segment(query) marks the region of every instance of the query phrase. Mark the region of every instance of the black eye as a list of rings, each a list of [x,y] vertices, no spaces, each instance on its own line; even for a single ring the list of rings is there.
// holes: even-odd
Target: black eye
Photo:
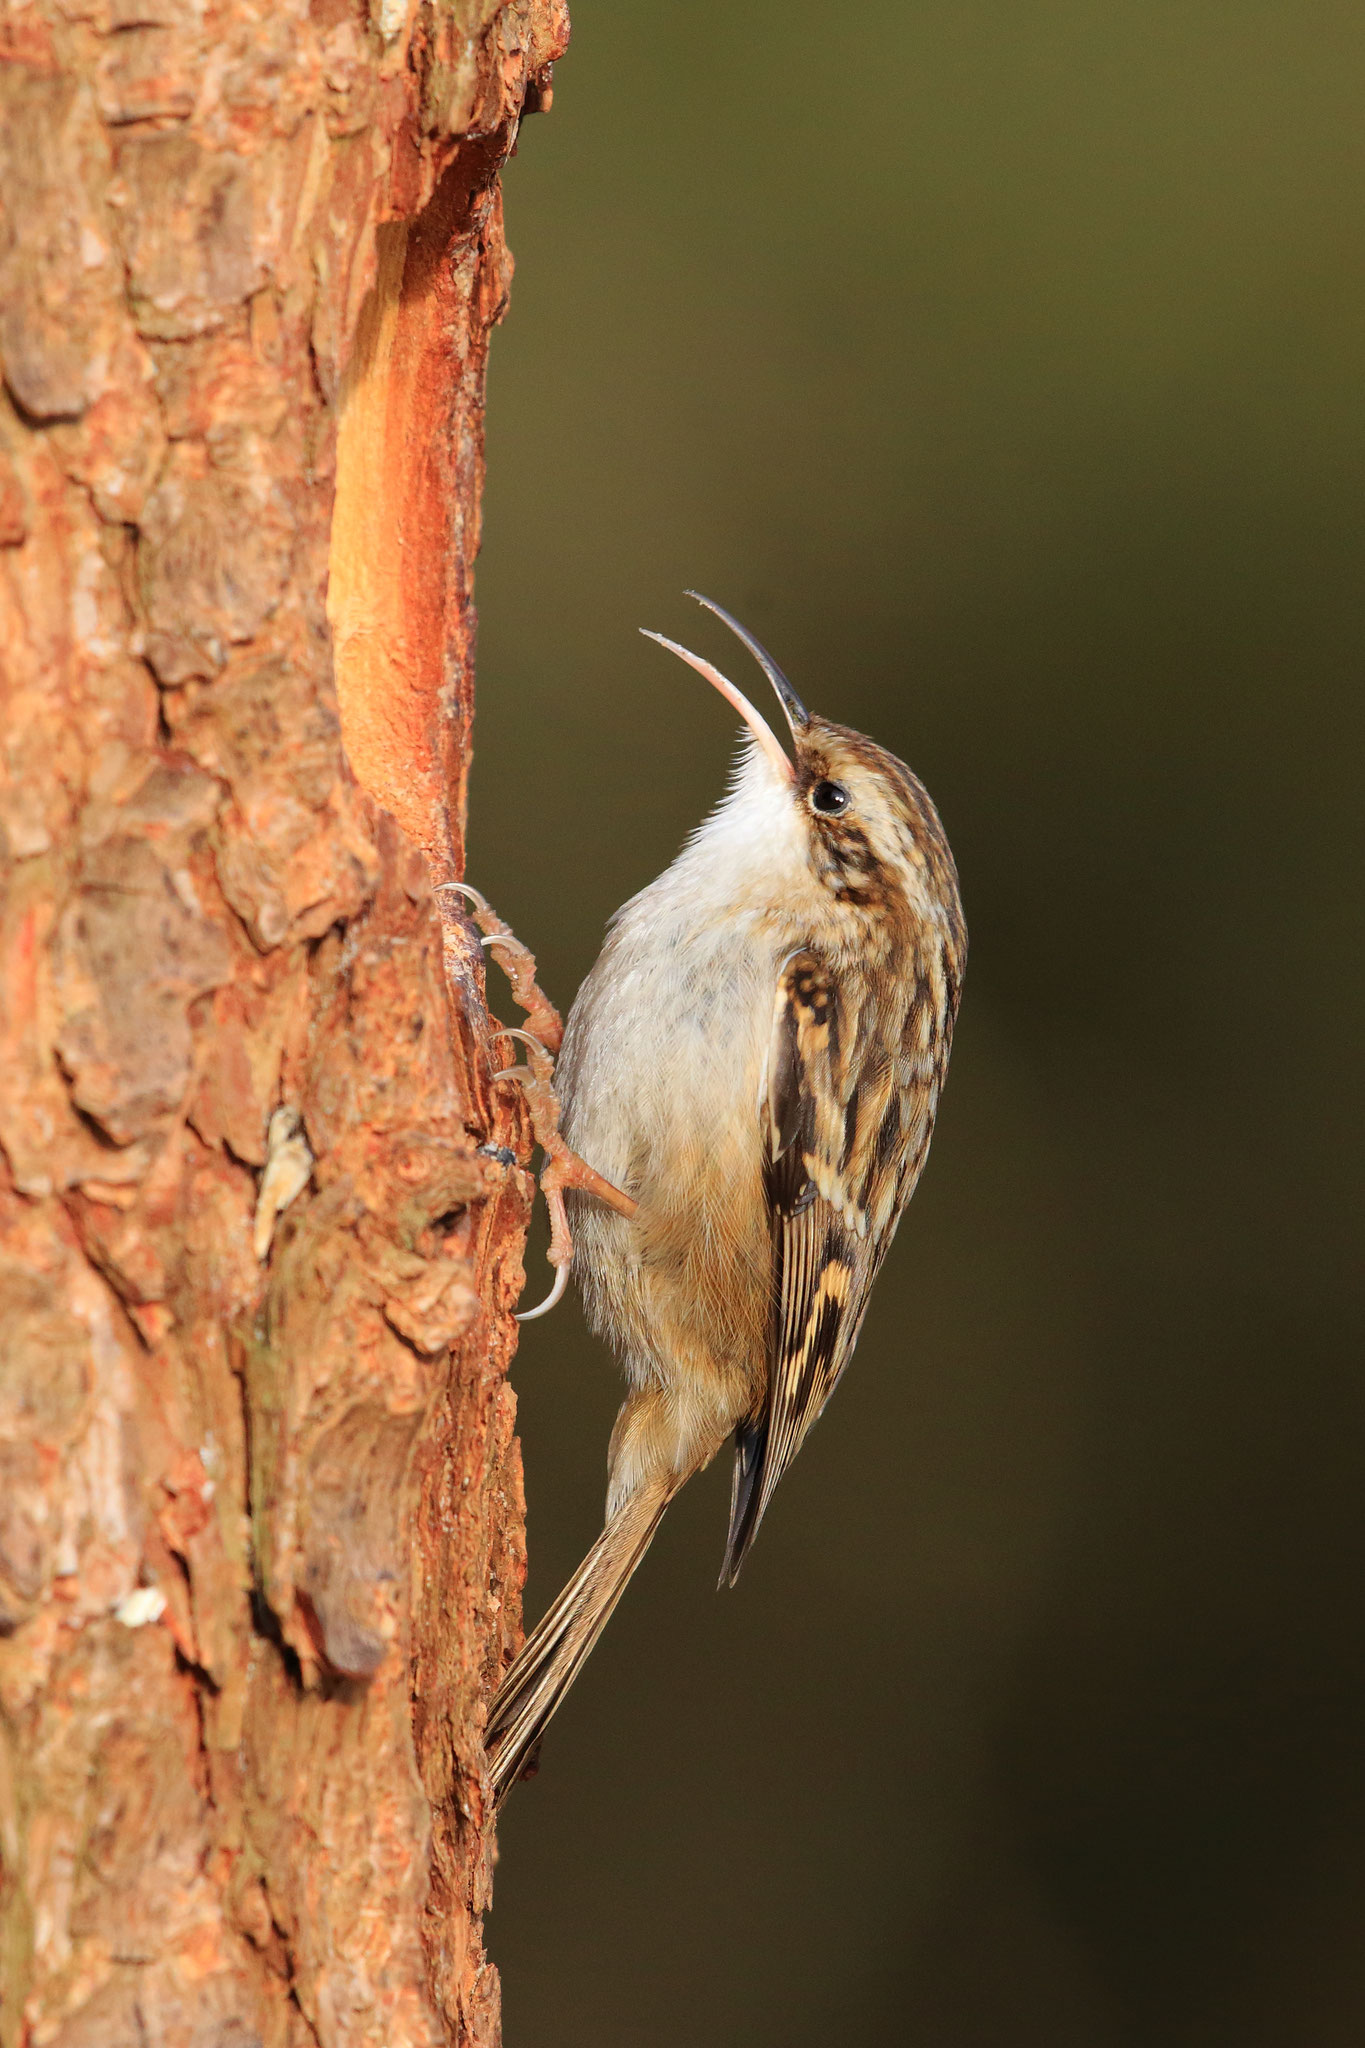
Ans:
[[[851,800],[849,792],[843,784],[830,780],[822,780],[813,787],[810,797],[811,807],[818,813],[826,815],[839,815],[848,809]]]

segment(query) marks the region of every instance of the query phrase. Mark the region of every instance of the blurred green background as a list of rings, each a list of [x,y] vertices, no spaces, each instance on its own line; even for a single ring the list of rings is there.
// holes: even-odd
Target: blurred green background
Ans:
[[[1361,860],[1365,18],[1357,5],[1213,0],[880,0],[845,11],[804,0],[580,0],[551,118],[528,121],[505,190],[518,279],[492,361],[471,873],[538,952],[547,988],[567,1006],[614,908],[660,869],[723,787],[736,721],[700,681],[636,635],[641,624],[687,639],[752,687],[742,656],[680,593],[695,584],[741,613],[814,705],[907,756],[937,797],[959,858],[974,951],[936,1152],[880,1285],[853,1369],[779,1494],[736,1594],[716,1596],[729,1478],[718,1466],[683,1495],[503,1825],[491,1948],[504,1973],[508,2048],[1106,2047],[1133,2043],[1333,2048],[1365,2039],[1365,1401],[1359,1249],[1362,1113]],[[598,1530],[617,1374],[572,1306],[526,1331],[517,1362],[537,1614]]]

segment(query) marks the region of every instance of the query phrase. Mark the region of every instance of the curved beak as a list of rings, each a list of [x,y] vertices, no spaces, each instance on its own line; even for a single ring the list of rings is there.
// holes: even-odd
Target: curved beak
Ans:
[[[810,716],[804,704],[780,668],[759,641],[732,615],[720,605],[697,591],[690,590],[685,593],[714,614],[737,636],[762,668],[778,697],[794,741],[810,722]]]
[[[775,735],[757,710],[741,691],[710,663],[669,638],[649,629],[640,629],[643,635],[671,651],[711,683],[739,713],[781,777],[790,783],[796,779],[794,766]]]

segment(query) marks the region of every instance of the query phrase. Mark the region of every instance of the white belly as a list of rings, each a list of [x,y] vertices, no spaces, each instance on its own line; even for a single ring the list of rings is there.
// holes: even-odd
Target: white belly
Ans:
[[[763,1370],[771,1286],[771,1256],[763,1185],[759,1112],[780,954],[776,936],[743,919],[689,926],[680,914],[659,915],[647,891],[618,926],[574,1005],[558,1070],[566,1137],[580,1156],[638,1199],[638,1214],[628,1222],[585,1198],[575,1204],[576,1269],[593,1324],[618,1346],[636,1383],[720,1372],[732,1389],[755,1387]]]

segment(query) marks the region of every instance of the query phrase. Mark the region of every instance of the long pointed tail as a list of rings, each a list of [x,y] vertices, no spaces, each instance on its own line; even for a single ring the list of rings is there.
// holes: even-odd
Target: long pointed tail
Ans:
[[[523,1646],[492,1702],[485,1738],[495,1799],[498,1806],[520,1775],[549,1722],[591,1652],[633,1572],[647,1551],[674,1490],[657,1484],[632,1496],[614,1513],[595,1544]]]

